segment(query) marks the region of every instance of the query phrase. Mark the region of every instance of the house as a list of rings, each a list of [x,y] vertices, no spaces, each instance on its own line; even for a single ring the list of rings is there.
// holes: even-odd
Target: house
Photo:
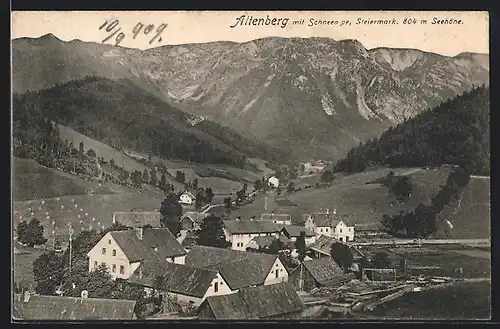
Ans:
[[[202,303],[198,309],[199,319],[232,320],[285,319],[296,319],[301,317],[302,312],[305,308],[304,304],[291,284],[287,283],[281,283],[268,286],[261,286],[242,289],[236,293],[230,295],[209,297]]]
[[[290,225],[292,224],[291,215],[287,214],[286,214],[265,213],[261,215],[261,221],[270,221],[276,224],[283,225]]]
[[[288,281],[288,272],[287,270],[277,255],[266,254],[262,253],[241,251],[196,245],[192,247],[185,260],[185,265],[190,267],[206,269],[218,271],[224,279],[229,287],[233,291],[252,286],[267,285]]]
[[[284,225],[281,229],[280,233],[282,236],[286,236],[291,242],[295,242],[297,239],[301,234],[301,232],[305,232],[305,240],[306,246],[308,246],[312,244],[316,241],[316,236],[315,232],[312,231],[303,226],[293,225]]]
[[[161,227],[161,216],[160,212],[150,212],[135,211],[131,212],[113,212],[113,224],[119,223],[127,227],[132,228],[148,226],[155,228]]]
[[[337,214],[335,210],[333,214],[328,213],[316,213],[303,215],[305,221],[304,226],[317,234],[335,238],[341,241],[349,242],[354,240],[354,226],[351,222],[349,215],[343,215]]]
[[[273,176],[268,179],[268,185],[273,188],[278,188],[279,186],[279,181],[277,177]]]
[[[23,294],[15,294],[13,302],[13,317],[17,320],[121,320],[131,320],[136,318],[134,310],[137,301],[113,299],[89,298],[87,294],[82,293],[82,298],[38,295],[31,295],[28,291]]]
[[[110,231],[91,249],[87,255],[89,259],[89,272],[101,264],[107,265],[110,273],[113,278],[128,279],[139,267],[143,263],[147,261],[161,263],[165,261],[176,263],[183,264],[187,252],[171,233],[167,228],[135,228],[137,229],[122,231]]]
[[[232,250],[238,250],[245,251],[247,246],[251,239],[258,236],[274,236],[278,239],[280,230],[277,225],[269,221],[262,221],[248,220],[244,221],[240,220],[227,220],[223,222],[224,224],[224,231],[227,241],[230,241]]]
[[[293,285],[296,290],[310,291],[315,288],[324,287],[339,287],[343,284],[355,278],[355,275],[351,274],[346,274],[331,257],[322,257],[324,258],[315,259],[301,262],[301,264],[291,271],[289,275],[289,282]]]
[[[208,217],[208,214],[206,213],[191,212],[187,212],[182,215],[180,222],[181,224],[181,229],[186,230],[196,230],[201,229],[201,225],[203,222],[204,218]]]
[[[186,205],[191,205],[195,203],[196,199],[196,198],[193,193],[189,192],[190,191],[186,191],[180,195],[179,200],[180,203]]]
[[[248,248],[252,249],[257,250],[261,248],[269,248],[273,242],[277,239],[275,236],[257,236],[252,239],[247,245],[247,250]],[[288,249],[293,249],[293,244],[286,236],[280,235],[279,240],[283,243],[287,250]]]
[[[161,275],[164,280],[162,284],[169,296],[180,302],[199,306],[207,297],[231,294],[237,292],[230,288],[228,284],[218,271],[209,269],[195,268],[180,264],[166,262],[162,263],[146,263],[141,270],[137,269],[127,282],[145,287],[145,289],[149,294],[154,287],[156,279]]]
[[[331,257],[331,249],[333,244],[338,243],[346,245],[346,244],[335,239],[324,235],[317,236],[316,242],[308,247],[309,252],[314,259],[326,257]],[[349,248],[353,256],[353,263],[358,264],[365,258],[370,261],[373,255],[367,251],[361,251],[358,247],[350,245]]]

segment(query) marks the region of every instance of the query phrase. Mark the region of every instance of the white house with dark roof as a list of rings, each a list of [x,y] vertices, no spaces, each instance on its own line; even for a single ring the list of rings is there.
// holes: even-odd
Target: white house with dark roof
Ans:
[[[139,268],[140,264],[146,262],[161,263],[166,261],[173,263],[183,264],[187,252],[167,228],[137,228],[133,230],[117,231],[108,232],[87,254],[89,262],[89,272],[102,264],[107,266],[112,277],[114,278],[127,279]]]
[[[292,225],[283,225],[281,229],[280,234],[288,238],[292,242],[294,243],[301,234],[301,232],[304,232],[305,236],[305,240],[306,246],[308,246],[312,244],[316,241],[316,232],[312,231],[304,226]]]
[[[291,215],[287,214],[263,213],[261,216],[260,220],[264,221],[270,221],[276,224],[281,225],[290,225],[292,224]]]
[[[245,251],[248,244],[254,237],[263,236],[273,236],[278,238],[280,230],[278,226],[271,221],[241,220],[226,220],[224,223],[224,231],[226,238],[231,244],[231,249]]]
[[[150,263],[146,262],[138,269],[132,275],[127,282],[145,287],[146,292],[151,292],[154,287],[155,279],[160,276],[163,276],[165,289],[162,293],[167,292],[169,296],[181,302],[199,306],[207,297],[225,295],[234,293],[238,290],[232,290],[219,272],[215,270],[196,268],[180,264],[175,264],[166,262],[162,263]]]
[[[304,226],[319,235],[323,235],[334,238],[343,242],[349,242],[354,240],[355,230],[354,225],[348,215],[342,215],[335,212],[333,214],[327,213],[315,213],[303,215],[305,221]]]
[[[134,211],[129,212],[113,212],[113,224],[118,223],[123,225],[129,228],[141,228],[145,226],[150,226],[154,228],[158,228],[161,227],[161,216],[160,212],[152,212]]]
[[[273,255],[253,252],[238,251],[227,249],[203,246],[197,245],[192,248],[186,257],[185,265],[192,267],[218,271],[232,291],[247,287],[274,284],[288,281],[288,272],[287,270],[277,255]]]
[[[191,212],[187,212],[182,215],[180,221],[182,229],[187,230],[197,230],[201,228],[201,224],[203,223],[204,218],[208,217],[210,215],[207,213]]]
[[[188,191],[186,191],[180,195],[179,199],[179,203],[186,205],[191,205],[195,203],[196,199],[195,195],[192,193]]]

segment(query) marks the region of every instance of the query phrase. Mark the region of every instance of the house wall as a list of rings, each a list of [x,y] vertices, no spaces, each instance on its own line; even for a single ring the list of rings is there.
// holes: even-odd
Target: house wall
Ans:
[[[258,246],[257,242],[252,240],[253,241],[250,241],[245,249],[247,248],[258,249],[259,249],[259,244]]]
[[[131,264],[125,254],[113,238],[111,234],[107,233],[91,250],[88,254],[89,267],[89,271],[91,271],[99,265],[103,263],[108,267],[111,277],[114,278],[128,279],[137,268],[139,263]],[[123,266],[123,273],[120,272],[120,267]],[[105,252],[103,255],[103,248],[105,248]],[[113,256],[113,251],[117,252]]]
[[[323,227],[316,227],[315,233],[319,235],[324,235],[330,237],[334,237],[334,231],[331,227],[325,226]]]
[[[180,202],[184,204],[193,204],[194,202],[194,201],[189,195],[183,194],[180,197]]]
[[[306,220],[304,224],[304,226],[308,229],[313,232],[316,232],[316,226],[312,217],[313,216],[309,216]]]
[[[352,241],[354,241],[354,227],[348,227],[345,223],[341,221],[335,228],[334,233],[334,237],[338,240],[345,242]]]
[[[278,257],[277,257],[264,283],[264,285],[276,284],[276,283],[287,282],[288,280],[288,272],[287,270]],[[279,271],[277,272],[278,274],[276,278],[276,271]]]
[[[279,225],[292,225],[291,220],[284,220],[276,219],[272,219],[272,222]]]
[[[185,259],[186,255],[182,255],[182,256],[171,257],[166,259],[166,261],[171,263],[180,264],[184,265],[185,263]]]
[[[302,264],[293,270],[289,275],[289,280],[296,290],[302,290],[308,292],[317,287],[317,284],[312,276]],[[302,279],[302,283],[300,282]]]
[[[214,279],[213,279],[209,288],[205,294],[203,298],[203,300],[208,297],[211,296],[218,296],[232,294],[237,292],[239,290],[231,290],[227,283],[218,272],[216,276]],[[215,288],[217,282],[217,291],[215,291]]]
[[[254,237],[261,236],[273,236],[277,238],[279,237],[279,233],[275,232],[277,233],[263,233],[241,234],[228,234],[225,236],[229,236],[230,241],[232,245],[231,247],[234,251],[235,250],[245,251],[249,243]]]

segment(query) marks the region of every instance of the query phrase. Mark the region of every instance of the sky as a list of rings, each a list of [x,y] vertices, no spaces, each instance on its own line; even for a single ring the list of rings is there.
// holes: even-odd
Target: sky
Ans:
[[[116,29],[122,29],[105,43],[113,44],[120,33],[124,35],[119,45],[124,47],[144,49],[160,46],[217,41],[227,41],[244,42],[260,38],[273,36],[286,37],[327,37],[335,40],[350,39],[357,39],[368,49],[379,47],[404,48],[413,48],[449,56],[454,56],[463,52],[489,53],[489,20],[487,12],[443,12],[345,11],[281,11],[190,11],[124,11],[120,12],[102,11],[82,11],[78,12],[64,11],[12,12],[12,39],[23,37],[38,37],[50,33],[65,41],[77,39],[90,42],[102,42],[111,32],[106,31],[112,21],[119,20]],[[268,19],[271,23],[273,19],[288,18],[287,25],[249,26],[233,25],[244,22],[241,16]],[[389,22],[398,21],[398,25],[356,24],[359,20],[385,20]],[[462,24],[431,24],[434,19],[448,19],[460,20]],[[158,28],[162,23],[167,25],[157,38],[150,44]],[[329,21],[330,25],[311,25],[311,19],[317,21]],[[409,18],[415,24],[404,24],[404,18]],[[302,25],[292,23],[301,19],[305,20]],[[148,25],[154,25],[146,32],[145,30]],[[428,24],[423,24],[421,20],[426,20]],[[105,22],[109,24],[99,29]],[[136,35],[134,39],[134,28]]]

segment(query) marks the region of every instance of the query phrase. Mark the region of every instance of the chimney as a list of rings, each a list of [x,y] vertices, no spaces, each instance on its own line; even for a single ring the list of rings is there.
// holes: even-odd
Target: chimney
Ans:
[[[242,220],[241,219],[241,216],[237,216],[235,220],[238,221]]]
[[[255,216],[251,216],[250,219],[250,221],[254,221],[255,220]]]
[[[24,294],[24,303],[25,303],[29,302],[30,298],[31,294],[30,296],[30,291],[25,291]]]
[[[88,298],[88,294],[89,294],[87,290],[83,290],[81,293],[81,298],[83,299]]]
[[[135,228],[135,232],[138,239],[141,240],[143,239],[143,228],[141,227],[137,228]]]

